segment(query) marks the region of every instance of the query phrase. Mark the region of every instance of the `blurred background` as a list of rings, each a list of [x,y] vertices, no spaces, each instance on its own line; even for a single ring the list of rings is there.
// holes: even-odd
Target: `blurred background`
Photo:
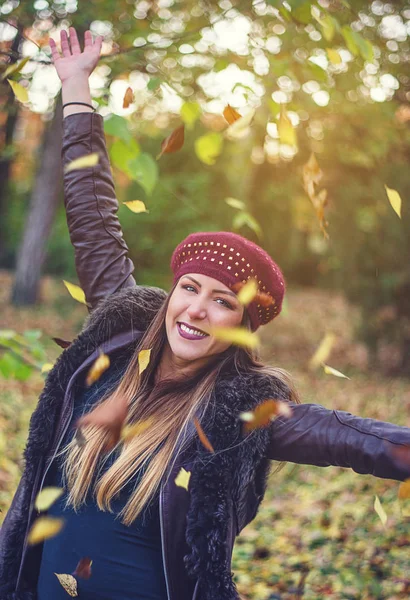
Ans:
[[[59,79],[50,63],[49,36],[59,42],[60,30],[75,25],[81,40],[86,29],[104,36],[103,55],[90,81],[96,109],[103,115],[120,208],[118,213],[136,270],[137,283],[168,288],[171,282],[168,264],[174,246],[193,230],[234,230],[262,245],[280,265],[288,285],[283,313],[263,331],[263,357],[293,374],[304,401],[410,426],[410,108],[410,4],[405,2],[308,0],[181,0],[0,0],[0,508],[4,517],[18,483],[29,420],[47,372],[61,350],[50,338],[74,339],[82,327],[88,309],[70,296],[62,280],[78,283],[65,218],[60,157],[62,121]],[[410,592],[408,571],[409,521],[404,504],[397,499],[398,483],[335,469],[288,465],[273,478],[259,515],[236,542],[233,571],[244,599],[333,598],[409,598]],[[163,140],[182,125],[186,126],[183,147],[158,157]],[[149,212],[134,213],[121,203],[141,199]],[[386,525],[373,507],[376,495],[387,513]],[[324,370],[324,364],[336,369],[339,375]]]

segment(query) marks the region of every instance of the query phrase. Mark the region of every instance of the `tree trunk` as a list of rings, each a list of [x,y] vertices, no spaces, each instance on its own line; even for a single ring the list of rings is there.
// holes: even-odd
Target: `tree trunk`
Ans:
[[[55,114],[44,133],[42,149],[28,215],[25,226],[23,238],[18,254],[15,278],[11,299],[12,304],[18,306],[35,304],[37,300],[41,273],[46,253],[46,245],[59,201],[62,181],[61,162],[62,127],[62,112],[61,97],[56,102]]]
[[[0,157],[0,252],[0,266],[5,258],[5,237],[4,233],[5,213],[5,202],[8,196],[8,188],[10,173],[10,169],[13,158],[5,151],[12,143],[18,115],[19,103],[15,100],[13,92],[8,82],[4,81],[2,84],[6,91],[6,99],[5,104],[7,112],[7,117],[4,126],[4,134],[1,135],[4,142],[2,153]],[[16,63],[19,56],[20,43],[22,40],[20,27],[19,28],[12,43],[10,60],[9,65]]]

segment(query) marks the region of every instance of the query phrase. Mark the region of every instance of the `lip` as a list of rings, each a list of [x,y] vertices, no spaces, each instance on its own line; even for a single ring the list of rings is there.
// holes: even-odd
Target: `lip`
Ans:
[[[194,335],[192,335],[186,332],[181,329],[181,324],[186,326],[187,327],[194,329],[202,333],[207,333],[202,330],[196,327],[193,327],[184,322],[177,322],[177,328],[180,335],[185,339],[196,341],[200,341],[204,339],[205,339],[205,337],[209,337],[209,333],[204,337],[200,338]]]

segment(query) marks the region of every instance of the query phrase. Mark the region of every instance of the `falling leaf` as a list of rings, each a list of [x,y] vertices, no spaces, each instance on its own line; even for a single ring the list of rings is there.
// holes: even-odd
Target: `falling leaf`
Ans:
[[[259,238],[262,238],[263,236],[262,230],[258,222],[251,214],[246,211],[242,211],[237,214],[233,220],[233,229],[239,229],[245,225],[254,231]]]
[[[64,524],[64,520],[59,518],[49,517],[44,516],[37,519],[33,524],[28,535],[28,544],[34,545],[52,537],[58,534],[61,530]]]
[[[134,101],[134,93],[131,87],[128,87],[125,93],[123,101],[123,109],[127,109]]]
[[[29,99],[28,97],[28,93],[27,89],[17,82],[13,81],[14,80],[7,79],[7,80],[11,87],[15,96],[19,101],[23,103],[27,103]]]
[[[271,422],[279,416],[284,416],[288,418],[292,415],[292,411],[287,403],[279,400],[271,399],[267,399],[256,407],[253,411],[243,412],[239,414],[239,418],[245,422],[244,429],[247,432],[254,429],[268,426]]]
[[[224,116],[226,120],[230,125],[241,118],[241,114],[228,104],[225,108],[223,112],[223,116]]]
[[[140,435],[150,427],[155,422],[152,416],[148,418],[130,425],[125,425],[122,429],[120,437],[123,441],[128,441],[134,437]]]
[[[78,597],[77,588],[77,582],[75,578],[71,575],[67,574],[60,574],[54,573],[58,579],[60,583],[67,593],[72,597]]]
[[[55,487],[44,487],[41,491],[36,497],[34,507],[39,511],[45,511],[63,494],[64,490],[63,488]]]
[[[150,361],[151,349],[144,349],[146,350],[141,350],[138,355],[139,373],[140,377],[143,372],[148,366]]]
[[[208,165],[212,165],[216,163],[216,158],[221,154],[223,143],[223,139],[220,133],[215,132],[211,132],[199,137],[195,141],[195,152],[198,158],[204,163]]]
[[[128,401],[126,396],[115,397],[115,402],[105,402],[99,405],[94,409],[77,420],[74,425],[78,430],[87,425],[99,427],[105,430],[107,435],[103,445],[103,450],[108,451],[112,450],[120,440],[121,431],[128,412]]]
[[[401,217],[401,208],[402,202],[401,198],[399,194],[396,190],[390,188],[385,185],[386,192],[389,200],[392,207],[399,217],[400,219]]]
[[[256,110],[252,109],[245,115],[236,120],[230,125],[228,127],[225,132],[225,135],[228,139],[233,140],[241,139],[247,135],[249,131],[250,125],[253,120]]]
[[[52,369],[54,365],[51,363],[46,363],[42,365],[41,369],[41,373],[47,373]]]
[[[183,147],[184,141],[184,135],[185,127],[186,126],[182,125],[177,128],[166,138],[162,141],[161,146],[161,150],[157,157],[157,161],[163,154],[169,153],[173,153],[179,151]]]
[[[185,102],[182,106],[180,110],[180,115],[183,122],[187,125],[188,129],[193,129],[193,127],[196,122],[201,115],[202,111],[201,108],[197,102]]]
[[[406,479],[405,481],[401,483],[399,487],[398,498],[401,499],[409,499],[410,497],[410,479]]]
[[[83,448],[86,444],[86,439],[80,428],[77,428],[74,436],[75,440],[79,447],[79,448]]]
[[[186,471],[182,466],[175,480],[176,485],[185,489],[188,491],[188,487],[191,474],[191,472],[190,471]]]
[[[323,367],[324,367],[324,371],[326,374],[330,374],[341,378],[351,379],[350,378],[344,375],[344,374],[337,370],[329,366],[324,364]]]
[[[379,517],[383,525],[384,527],[385,525],[387,520],[387,516],[385,512],[377,495],[375,495],[374,508],[375,511]]]
[[[257,347],[260,343],[258,336],[250,331],[244,327],[214,327],[210,332],[215,338],[221,341],[229,342],[236,345],[246,347],[253,348]]]
[[[196,416],[195,418],[194,416],[193,420],[200,440],[204,447],[211,452],[214,453],[214,449],[203,430]]]
[[[297,142],[296,133],[294,128],[291,122],[283,105],[281,106],[280,114],[278,124],[278,131],[280,143],[292,146],[297,146]]]
[[[147,210],[145,205],[143,201],[139,200],[134,200],[136,201],[127,201],[122,203],[127,206],[132,212],[136,213],[140,213],[144,212],[148,213],[149,211]]]
[[[246,208],[246,206],[244,202],[235,198],[229,197],[225,199],[225,201],[226,203],[233,208],[241,210],[245,210]]]
[[[103,373],[109,368],[110,364],[110,359],[108,355],[101,353],[95,361],[88,372],[86,379],[86,386],[89,387],[96,381],[100,378]]]
[[[318,348],[310,360],[309,365],[309,369],[314,369],[321,365],[326,361],[331,351],[337,337],[331,332],[327,332],[323,338]]]
[[[258,284],[256,280],[252,278],[248,280],[248,281],[242,288],[239,292],[237,297],[239,302],[243,305],[246,306],[253,301],[258,292]]]
[[[388,449],[389,453],[393,456],[395,462],[402,468],[410,468],[410,445],[396,446],[392,444],[388,444]]]
[[[328,223],[325,218],[324,209],[327,204],[327,190],[323,189],[318,193],[317,188],[322,180],[323,176],[323,172],[321,170],[314,154],[312,153],[308,161],[303,167],[303,186],[308,196],[312,203],[319,221],[320,227],[326,239],[330,238],[326,230]]]
[[[78,286],[67,281],[63,280],[63,282],[66,287],[72,298],[81,303],[87,305],[85,295],[82,289]]]
[[[69,347],[70,346],[72,342],[56,337],[52,337],[51,339],[59,346],[64,349]]]
[[[342,60],[340,55],[338,51],[332,48],[327,48],[326,50],[329,61],[334,65],[342,64]]]
[[[99,162],[99,154],[96,152],[80,157],[74,160],[67,164],[64,171],[68,173],[74,170],[87,168],[96,166]]]
[[[5,71],[2,76],[2,80],[6,79],[7,78],[11,75],[13,75],[19,73],[27,63],[30,59],[30,58],[31,57],[27,56],[18,63],[15,63],[7,67]]]
[[[80,559],[75,570],[72,574],[72,576],[77,577],[84,579],[89,579],[91,576],[91,566],[93,561],[88,557],[83,557],[85,558]]]

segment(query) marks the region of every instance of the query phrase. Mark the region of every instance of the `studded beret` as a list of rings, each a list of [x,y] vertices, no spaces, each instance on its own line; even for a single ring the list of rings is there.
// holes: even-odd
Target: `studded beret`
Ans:
[[[181,276],[191,273],[197,273],[206,275],[216,279],[235,291],[253,277],[258,283],[258,293],[255,298],[247,307],[250,318],[252,331],[269,322],[280,314],[286,286],[283,275],[279,267],[263,249],[249,240],[237,234],[229,232],[200,232],[191,234],[176,247],[171,258],[171,268],[174,275],[174,284]]]

